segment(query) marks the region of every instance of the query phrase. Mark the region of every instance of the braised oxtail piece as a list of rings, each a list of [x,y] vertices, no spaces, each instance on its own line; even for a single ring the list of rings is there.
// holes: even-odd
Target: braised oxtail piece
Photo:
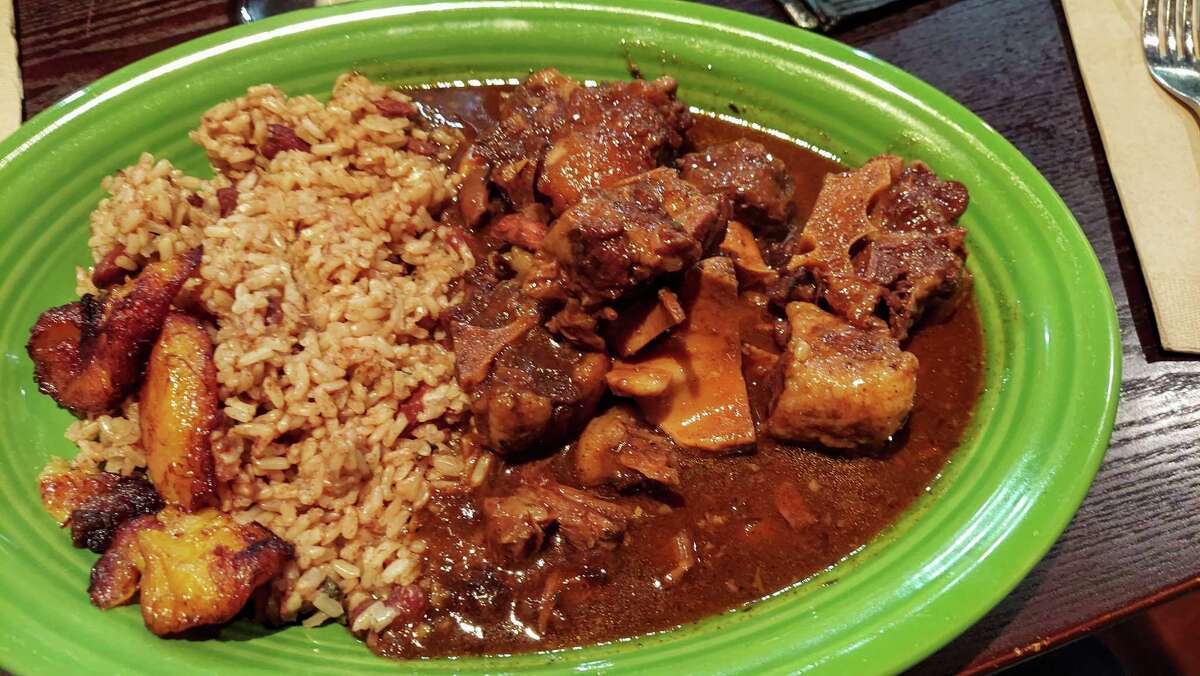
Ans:
[[[943,182],[923,163],[915,162],[905,168],[900,158],[886,155],[875,158],[858,169],[827,177],[805,228],[786,242],[788,273],[782,281],[785,300],[822,301],[834,312],[859,328],[884,328],[903,341],[914,325],[926,315],[936,319],[950,314],[970,288],[971,277],[966,268],[965,230],[956,224],[968,204],[966,188],[954,181]]]

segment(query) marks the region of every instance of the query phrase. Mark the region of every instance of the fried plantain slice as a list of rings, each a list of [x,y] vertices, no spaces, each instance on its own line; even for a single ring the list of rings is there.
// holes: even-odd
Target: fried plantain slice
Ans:
[[[52,397],[59,405],[78,413],[99,413],[112,409],[137,385],[147,353],[158,334],[173,299],[186,281],[199,268],[202,252],[198,247],[168,259],[147,265],[126,289],[115,292],[109,302],[103,305],[89,295],[80,301],[48,310],[41,315],[32,329],[27,349],[35,366],[34,375],[40,391]]]
[[[215,474],[210,438],[220,419],[216,370],[212,360],[213,345],[203,325],[196,319],[180,312],[171,312],[164,322],[162,331],[151,352],[140,396],[139,413],[148,474],[166,502],[190,511],[213,505],[216,499]]]
[[[112,545],[93,568],[89,593],[94,604],[103,609],[127,604],[138,594],[144,621],[148,629],[159,636],[172,635],[197,627],[223,623],[233,618],[245,604],[254,590],[278,573],[293,553],[293,547],[257,523],[239,524],[230,516],[215,509],[207,509],[189,514],[169,505],[157,514],[141,516],[126,522],[118,530]]]
[[[112,490],[120,479],[120,475],[93,469],[74,467],[66,460],[61,458],[53,458],[45,467],[38,479],[41,497],[44,507],[51,517],[61,525],[65,525],[71,513],[93,497],[105,494]]]
[[[73,466],[63,458],[53,458],[39,477],[39,487],[44,507],[50,515],[64,527],[69,527],[74,546],[102,553],[108,548],[117,528],[128,519],[160,510],[164,503],[151,483],[141,476],[127,476],[101,471],[95,466]]]

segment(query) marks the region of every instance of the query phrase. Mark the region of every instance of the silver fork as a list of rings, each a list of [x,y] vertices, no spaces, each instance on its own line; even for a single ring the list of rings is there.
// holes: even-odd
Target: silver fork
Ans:
[[[1146,63],[1153,78],[1165,89],[1189,107],[1195,115],[1200,115],[1200,61],[1197,56],[1197,50],[1200,46],[1197,42],[1194,29],[1195,12],[1194,0],[1143,0],[1143,44]]]

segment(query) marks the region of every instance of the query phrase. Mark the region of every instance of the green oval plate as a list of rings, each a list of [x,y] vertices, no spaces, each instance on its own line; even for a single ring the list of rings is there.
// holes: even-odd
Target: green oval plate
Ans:
[[[399,4],[370,1],[294,14],[209,35],[122,69],[41,114],[0,145],[0,302],[5,310],[0,320],[0,402],[9,413],[0,431],[0,582],[0,666],[22,673],[149,673],[413,671],[417,672],[617,670],[623,672],[817,671],[834,673],[898,671],[938,648],[996,604],[1048,550],[1083,498],[1106,449],[1117,401],[1119,346],[1114,306],[1098,262],[1066,206],[1028,161],[988,126],[946,96],[894,67],[828,39],[757,18],[695,4],[630,0],[600,4],[514,0]],[[85,592],[92,554],[74,549],[40,508],[34,479],[49,456],[74,454],[62,434],[70,418],[34,389],[23,343],[38,312],[72,297],[72,265],[86,264],[87,215],[101,197],[99,180],[149,150],[192,172],[206,172],[203,154],[185,138],[204,109],[257,83],[274,82],[289,92],[326,95],[336,74],[352,68],[393,83],[434,83],[520,77],[532,69],[554,64],[575,77],[624,78],[631,60],[649,77],[668,72],[681,81],[680,97],[707,111],[725,112],[733,102],[744,117],[856,164],[884,150],[921,160],[969,187],[973,201],[962,222],[969,230],[970,266],[986,335],[986,386],[966,440],[931,490],[896,525],[832,569],[757,604],[666,633],[580,649],[505,657],[395,663],[375,658],[340,626],[271,632],[244,622],[225,628],[214,641],[159,640],[144,630],[136,606],[102,613],[89,605]]]

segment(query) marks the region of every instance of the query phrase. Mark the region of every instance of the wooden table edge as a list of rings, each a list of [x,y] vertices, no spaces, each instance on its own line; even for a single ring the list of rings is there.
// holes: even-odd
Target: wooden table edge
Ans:
[[[1070,642],[1103,629],[1140,612],[1154,607],[1193,591],[1200,590],[1200,575],[1162,588],[1127,605],[1109,612],[1096,616],[1088,621],[1070,626],[1024,646],[1015,648],[977,663],[972,663],[962,669],[960,675],[965,676],[992,673],[1058,648]]]

